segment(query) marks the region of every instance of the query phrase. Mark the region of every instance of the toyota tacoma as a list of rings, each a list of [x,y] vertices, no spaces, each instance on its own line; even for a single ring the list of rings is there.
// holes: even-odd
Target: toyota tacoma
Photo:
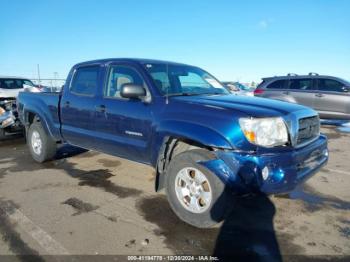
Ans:
[[[220,221],[232,203],[232,197],[252,193],[275,194],[289,192],[316,173],[328,161],[327,138],[320,133],[320,123],[318,113],[305,106],[262,98],[230,95],[220,82],[209,73],[195,66],[163,61],[140,59],[104,59],[80,63],[72,67],[61,93],[40,93],[20,92],[17,103],[20,119],[26,130],[28,146],[33,159],[38,162],[45,162],[55,157],[57,144],[64,143],[102,152],[153,166],[157,172],[156,190],[165,189],[169,203],[176,215],[184,221],[196,227],[209,227]]]

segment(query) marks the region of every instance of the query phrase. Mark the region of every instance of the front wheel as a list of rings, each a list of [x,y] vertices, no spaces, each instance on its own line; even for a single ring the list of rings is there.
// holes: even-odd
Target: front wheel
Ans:
[[[176,156],[170,163],[167,172],[167,194],[168,200],[173,210],[180,219],[187,223],[200,228],[205,228],[213,226],[222,220],[227,209],[228,193],[224,183],[214,174],[206,168],[198,163],[200,161],[206,161],[214,159],[210,151],[200,149],[196,149],[184,152]]]
[[[27,143],[31,154],[33,159],[36,161],[40,163],[50,160],[55,156],[56,152],[56,142],[49,136],[47,134],[43,128],[40,122],[34,122],[29,128],[27,138]]]

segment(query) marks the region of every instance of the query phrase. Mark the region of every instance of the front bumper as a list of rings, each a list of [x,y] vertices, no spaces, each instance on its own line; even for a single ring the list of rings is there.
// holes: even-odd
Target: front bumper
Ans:
[[[217,159],[212,160],[200,163],[217,175],[236,193],[262,192],[268,194],[273,194],[284,193],[293,190],[297,185],[302,183],[312,176],[327,163],[328,159],[327,139],[326,136],[321,135],[317,140],[301,148],[274,153],[250,153],[230,151],[216,151]]]
[[[0,128],[5,128],[14,124],[15,122],[15,117],[14,117],[12,112],[10,111],[8,111],[6,112],[0,116]]]

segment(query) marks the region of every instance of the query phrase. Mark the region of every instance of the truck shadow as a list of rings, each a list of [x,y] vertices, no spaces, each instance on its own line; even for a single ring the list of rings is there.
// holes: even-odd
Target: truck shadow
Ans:
[[[249,196],[236,198],[229,202],[232,205],[228,214],[219,230],[216,240],[215,247],[213,252],[214,256],[219,257],[221,261],[233,261],[237,259],[259,261],[282,261],[279,245],[276,236],[273,224],[273,219],[276,212],[275,206],[266,195],[260,194]],[[217,215],[212,213],[214,219]],[[215,204],[213,209],[215,211]],[[215,203],[219,203],[219,200]]]
[[[157,225],[158,229],[153,232],[160,237],[164,238],[164,243],[177,254],[200,255],[212,255],[218,257],[222,261],[245,261],[249,260],[260,261],[282,261],[281,255],[273,224],[273,219],[275,212],[275,206],[267,196],[261,195],[237,198],[234,202],[231,210],[219,227],[204,229],[195,228],[179,220],[170,207],[164,195],[149,197],[139,200],[136,206],[143,218],[149,222]],[[288,235],[281,238],[288,239]],[[215,213],[213,217],[217,217]]]
[[[57,152],[55,156],[55,160],[58,160],[75,156],[82,154],[86,152],[88,152],[88,150],[81,148],[69,145],[61,145],[60,147],[59,145]]]
[[[74,156],[80,158],[88,158],[92,156],[83,149],[72,147],[61,148],[54,161],[40,165],[33,162],[27,151],[26,147],[21,141],[16,147],[14,158],[8,159],[13,165],[5,169],[12,172],[29,171],[36,169],[56,169],[63,170],[71,177],[78,179],[78,186],[85,186],[98,188],[121,198],[130,197],[137,197],[136,207],[143,218],[158,227],[153,233],[164,239],[164,243],[177,254],[215,255],[219,257],[221,261],[233,261],[240,257],[245,260],[252,258],[258,261],[281,261],[280,249],[273,224],[273,219],[276,211],[274,205],[267,196],[260,195],[236,198],[232,204],[232,209],[220,227],[216,228],[202,229],[195,228],[179,220],[171,209],[164,195],[143,196],[141,191],[114,184],[110,179],[114,175],[106,169],[82,170],[79,166],[63,159]],[[279,239],[282,239],[283,246],[295,248],[288,237],[279,232]],[[112,163],[114,168],[120,163]],[[101,164],[107,164],[103,160]]]

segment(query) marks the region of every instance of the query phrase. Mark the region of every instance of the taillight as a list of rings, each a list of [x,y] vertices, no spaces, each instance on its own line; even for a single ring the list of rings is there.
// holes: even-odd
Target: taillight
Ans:
[[[262,89],[255,89],[254,91],[254,95],[259,95],[264,93],[264,90]]]

